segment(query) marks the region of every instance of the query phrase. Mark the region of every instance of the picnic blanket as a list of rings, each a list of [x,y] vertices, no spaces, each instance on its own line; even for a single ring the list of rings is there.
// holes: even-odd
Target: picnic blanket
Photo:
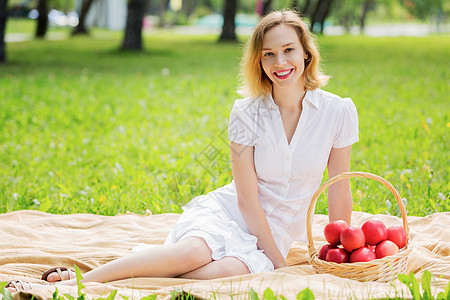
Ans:
[[[128,254],[133,247],[142,244],[162,244],[171,227],[179,216],[178,214],[145,215],[129,214],[110,216],[87,214],[55,215],[31,210],[0,214],[0,252],[0,281],[4,281],[16,279],[39,283],[41,274],[50,267],[59,266],[72,267],[75,263],[84,273],[109,261]],[[411,297],[408,288],[397,280],[392,283],[360,282],[327,274],[316,274],[307,260],[307,244],[296,242],[292,245],[287,259],[288,267],[279,269],[273,272],[203,281],[172,278],[137,278],[110,282],[105,284],[95,283],[84,283],[85,287],[82,291],[88,299],[105,297],[113,291],[117,290],[116,299],[122,299],[118,295],[132,299],[140,299],[146,296],[155,294],[161,299],[171,298],[171,293],[182,290],[190,293],[199,299],[250,299],[248,292],[252,288],[261,297],[266,289],[270,288],[276,295],[282,295],[289,299],[294,299],[299,292],[308,287],[314,294],[316,299],[379,298],[402,296]],[[450,279],[450,211],[422,217],[408,216],[408,223],[410,227],[411,239],[409,244],[412,249],[408,258],[408,272],[413,271],[418,279],[425,269],[433,273],[432,288],[433,294],[444,290]],[[369,219],[376,217],[388,226],[402,224],[401,219],[393,216],[353,212],[352,224],[360,225]],[[14,295],[15,299],[29,298],[32,294],[37,299],[50,299],[56,287],[51,285],[37,288],[30,292],[21,292]],[[328,222],[327,215],[314,215],[313,235],[316,245],[323,243],[323,228]],[[68,294],[78,297],[77,287],[58,286],[59,295]]]

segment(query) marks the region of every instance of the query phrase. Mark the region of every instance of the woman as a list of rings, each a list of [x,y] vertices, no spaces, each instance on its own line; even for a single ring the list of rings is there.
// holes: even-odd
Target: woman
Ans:
[[[235,102],[230,116],[229,131],[233,177],[233,182],[208,194],[195,198],[184,207],[184,211],[171,231],[164,245],[150,248],[110,262],[83,275],[83,282],[103,282],[135,277],[178,277],[204,279],[270,271],[286,266],[285,260],[291,244],[294,240],[306,242],[306,211],[313,194],[320,185],[326,166],[330,177],[349,170],[351,145],[358,141],[358,121],[356,109],[351,99],[344,99],[319,89],[328,79],[319,70],[319,53],[307,25],[292,11],[271,12],[261,20],[247,44],[241,67],[243,82],[242,93],[248,97]],[[352,201],[349,180],[342,180],[328,188],[329,221],[342,219],[350,224]],[[72,285],[76,284],[74,273],[68,269],[62,272],[53,270],[44,275],[46,281]],[[12,291],[32,288],[31,284],[12,282],[8,285]]]

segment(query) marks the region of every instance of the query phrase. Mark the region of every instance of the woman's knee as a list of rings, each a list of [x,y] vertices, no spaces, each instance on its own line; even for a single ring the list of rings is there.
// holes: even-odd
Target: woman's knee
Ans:
[[[245,263],[241,260],[235,257],[224,257],[222,260],[222,275],[225,276],[234,276],[241,275],[250,274],[251,272],[246,263]]]
[[[183,278],[192,279],[207,280],[226,277],[236,276],[243,275],[251,273],[249,269],[246,264],[242,261],[234,257],[225,257],[217,261],[213,261],[201,267],[189,272],[179,275],[179,277]]]
[[[203,238],[195,237],[188,237],[179,242],[181,247],[180,248],[181,253],[180,254],[180,263],[189,265],[195,268],[202,266],[212,261],[212,252],[205,240]]]

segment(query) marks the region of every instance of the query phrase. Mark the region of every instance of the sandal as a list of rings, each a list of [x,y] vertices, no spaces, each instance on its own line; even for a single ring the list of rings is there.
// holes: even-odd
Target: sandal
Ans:
[[[63,276],[62,272],[64,271],[68,271],[69,280],[72,279],[77,278],[71,274],[76,272],[72,270],[65,267],[56,267],[52,268],[43,273],[41,280],[47,281],[48,275],[54,272],[57,272],[60,277],[60,280],[57,281],[63,281]]]
[[[30,282],[23,281],[19,280],[11,280],[13,281],[8,281],[7,286],[6,284],[5,289],[9,287],[15,288],[16,290],[16,292],[23,291],[28,291],[32,290],[32,286]]]

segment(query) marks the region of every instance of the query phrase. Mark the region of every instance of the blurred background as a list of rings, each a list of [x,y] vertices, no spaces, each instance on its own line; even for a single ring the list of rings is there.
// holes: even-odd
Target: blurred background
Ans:
[[[449,161],[450,113],[448,102],[450,75],[449,0],[128,0],[0,0],[0,121],[0,122],[0,213],[24,209],[33,209],[53,213],[95,213],[111,215],[128,211],[147,213],[180,212],[183,205],[193,198],[229,183],[232,179],[227,128],[230,113],[239,85],[239,63],[244,43],[261,16],[275,9],[293,8],[300,12],[317,37],[325,73],[333,77],[324,89],[343,97],[352,97],[358,109],[360,120],[360,141],[352,150],[352,169],[381,175],[398,188],[409,215],[421,215],[450,210]],[[374,183],[356,179],[351,183],[354,194],[354,209],[371,213],[386,213],[399,216],[400,212],[391,194]],[[326,213],[327,202],[319,199],[316,212]]]
[[[450,1],[440,0],[244,0],[79,0],[0,0],[0,38],[8,42],[20,41],[45,37],[53,39],[65,38],[67,33],[74,34],[88,34],[91,28],[100,28],[112,31],[125,31],[122,48],[138,49],[142,48],[141,35],[163,28],[170,28],[179,32],[193,34],[215,33],[220,35],[221,40],[236,40],[236,34],[249,34],[257,22],[259,17],[274,9],[293,8],[300,12],[309,23],[315,33],[327,35],[340,35],[344,34],[376,36],[422,36],[450,32],[448,18],[450,10]],[[8,30],[5,36],[6,21]]]

